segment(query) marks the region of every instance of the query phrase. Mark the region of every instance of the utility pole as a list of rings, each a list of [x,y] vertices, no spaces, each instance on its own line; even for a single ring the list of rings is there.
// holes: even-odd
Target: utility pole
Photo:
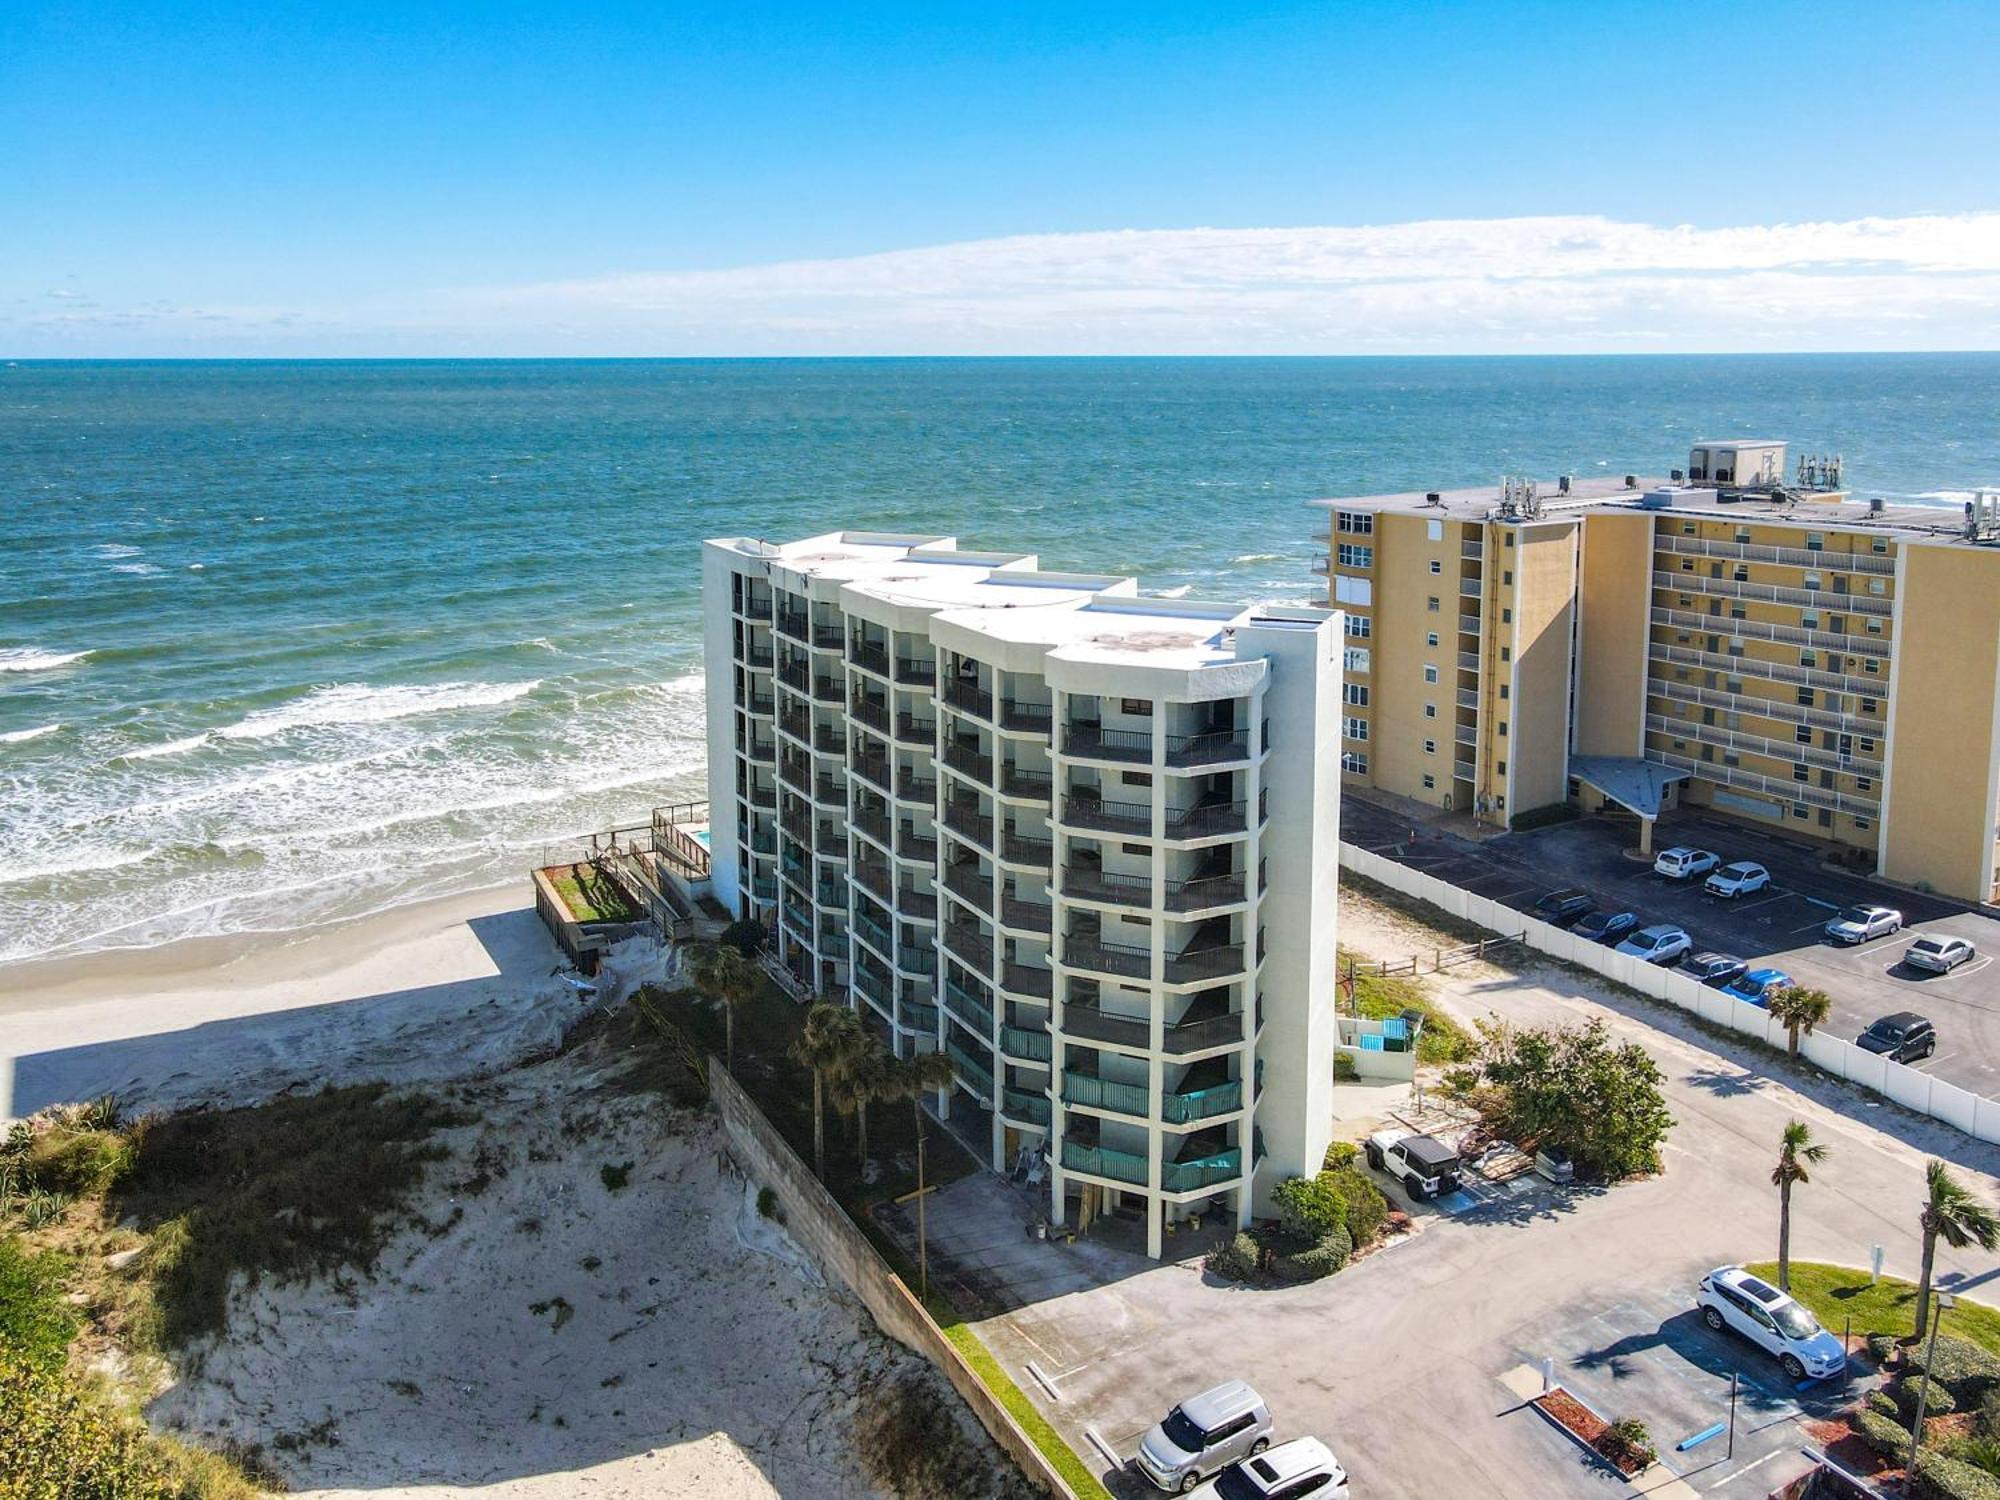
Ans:
[[[1736,1425],[1739,1380],[1737,1372],[1733,1370],[1731,1380],[1729,1414],[1729,1430],[1725,1458],[1733,1458],[1733,1448]]]
[[[928,1294],[926,1222],[925,1137],[921,1105],[915,1111],[917,1123],[917,1222],[919,1245],[920,1301],[927,1306]]]
[[[1951,1293],[1939,1292],[1936,1296],[1924,1361],[1924,1367],[1918,1387],[1919,1393],[1912,1428],[1911,1454],[1908,1469],[1912,1475],[1916,1472],[1919,1450],[1922,1442],[1928,1391],[1933,1376],[1935,1344],[1943,1313],[1955,1305],[1955,1300]]]

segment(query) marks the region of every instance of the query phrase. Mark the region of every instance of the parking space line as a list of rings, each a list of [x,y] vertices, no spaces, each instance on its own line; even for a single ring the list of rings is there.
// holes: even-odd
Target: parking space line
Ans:
[[[1916,1063],[1905,1065],[1919,1070],[1928,1071],[1937,1065],[1956,1056],[1955,1052],[1940,1055],[1935,1054]]]
[[[1785,899],[1795,893],[1788,891],[1782,891],[1772,887],[1768,895],[1758,900],[1746,903],[1737,900],[1726,902],[1730,908],[1739,911],[1747,911]]]
[[[1783,1455],[1791,1450],[1787,1448],[1780,1448],[1723,1476],[1707,1487],[1712,1490],[1720,1487]]]

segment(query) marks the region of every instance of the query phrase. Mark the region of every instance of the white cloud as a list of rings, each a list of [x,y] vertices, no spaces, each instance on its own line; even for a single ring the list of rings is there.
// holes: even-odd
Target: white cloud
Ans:
[[[1963,348],[2000,346],[2000,212],[1712,229],[1635,224],[1588,216],[1422,222],[1381,226],[1125,231],[1010,237],[835,259],[691,272],[619,275],[527,286],[467,289],[343,308],[75,312],[39,320],[70,338],[132,334],[136,324],[209,345],[273,343],[351,351],[687,354],[776,353],[1313,353]]]

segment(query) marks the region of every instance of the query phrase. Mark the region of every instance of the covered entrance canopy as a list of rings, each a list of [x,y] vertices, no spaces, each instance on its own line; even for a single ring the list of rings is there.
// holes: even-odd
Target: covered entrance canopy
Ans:
[[[1692,773],[1640,758],[1570,755],[1567,774],[1599,791],[1603,796],[1637,815],[1641,820],[1641,849],[1650,854],[1653,824],[1661,812],[1664,791],[1670,784],[1689,779]]]

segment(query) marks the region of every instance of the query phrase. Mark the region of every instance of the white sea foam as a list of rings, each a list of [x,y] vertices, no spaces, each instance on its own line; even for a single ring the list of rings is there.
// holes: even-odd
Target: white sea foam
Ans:
[[[1245,564],[1249,563],[1284,560],[1284,554],[1274,553],[1254,553],[1237,556],[1231,560],[1233,564]]]
[[[0,734],[0,744],[13,744],[29,742],[56,733],[61,727],[60,722],[51,724]]]
[[[238,723],[217,731],[224,739],[260,739],[302,727],[379,723],[416,715],[458,709],[497,706],[524,697],[541,684],[537,679],[506,684],[456,683],[371,687],[364,684],[336,684],[315,688],[304,697],[282,705],[251,713]]]
[[[0,647],[0,672],[31,672],[51,670],[83,661],[93,653],[87,650],[65,653],[51,652],[28,647]]]
[[[137,761],[180,754],[200,747],[208,743],[211,736],[204,732],[190,737],[148,746],[143,746],[122,752],[113,759],[125,761]]]
[[[112,571],[122,573],[140,576],[159,574],[162,570],[159,566],[149,563],[139,562],[137,563],[120,563],[113,566]]]
[[[93,549],[94,555],[100,559],[111,560],[136,556],[140,554],[141,548],[125,544],[108,543],[96,545]]]
[[[1155,591],[1157,597],[1168,599],[1176,599],[1183,598],[1189,595],[1192,589],[1193,584],[1185,584],[1180,586]]]

